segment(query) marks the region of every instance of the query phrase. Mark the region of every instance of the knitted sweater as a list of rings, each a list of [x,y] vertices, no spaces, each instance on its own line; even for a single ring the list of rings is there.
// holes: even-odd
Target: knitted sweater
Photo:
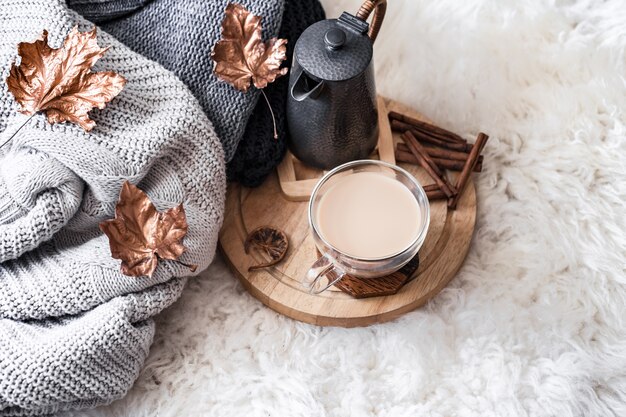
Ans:
[[[174,262],[161,261],[153,277],[131,278],[119,273],[120,261],[111,258],[108,241],[98,228],[99,221],[114,217],[114,209],[122,183],[127,180],[139,185],[162,211],[183,201],[190,229],[184,243],[188,250],[182,257],[183,262],[199,264],[202,271],[212,260],[222,219],[225,190],[225,167],[223,150],[208,118],[190,91],[180,80],[161,66],[133,52],[103,31],[98,32],[99,44],[112,47],[97,64],[95,70],[113,70],[128,79],[125,88],[105,109],[90,112],[97,125],[89,134],[73,124],[49,125],[43,115],[36,115],[0,153],[0,416],[40,415],[70,408],[92,407],[122,397],[138,375],[152,339],[154,325],[150,318],[177,299],[190,271]],[[1,0],[0,5],[0,70],[3,80],[16,56],[18,42],[35,40],[47,28],[51,45],[57,47],[75,23],[82,32],[94,26],[66,8],[64,0]],[[3,81],[0,85],[0,143],[10,136],[26,117],[17,113],[17,106]]]
[[[180,77],[192,90],[213,122],[224,146],[227,158],[229,179],[239,181],[248,186],[258,186],[281,160],[285,153],[288,134],[285,115],[288,83],[288,75],[280,78],[265,89],[275,113],[279,139],[274,140],[272,118],[265,100],[258,100],[258,91],[253,89],[247,93],[242,93],[214,77],[210,53],[212,47],[220,37],[220,28],[224,9],[229,0],[206,2],[190,0],[68,0],[68,5],[90,20],[100,23],[103,28],[136,51],[157,61]],[[310,25],[324,18],[324,11],[318,0],[272,0],[263,2],[256,0],[237,1],[262,18],[264,39],[275,36],[288,39],[288,59],[284,66],[289,67],[294,46],[301,33]]]

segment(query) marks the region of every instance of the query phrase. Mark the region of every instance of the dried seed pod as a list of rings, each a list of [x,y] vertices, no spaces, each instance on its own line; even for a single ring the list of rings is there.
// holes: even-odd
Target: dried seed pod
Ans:
[[[271,259],[269,262],[249,267],[249,271],[266,268],[276,264],[283,259],[288,249],[288,239],[285,233],[277,229],[267,226],[262,226],[249,233],[244,244],[244,249],[247,255],[251,247],[253,246],[266,253]]]

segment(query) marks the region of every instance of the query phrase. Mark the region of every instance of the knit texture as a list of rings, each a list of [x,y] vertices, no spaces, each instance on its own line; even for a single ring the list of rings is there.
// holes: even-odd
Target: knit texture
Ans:
[[[259,91],[253,88],[246,93],[238,91],[229,84],[218,79],[213,72],[214,66],[210,56],[213,45],[221,38],[221,24],[226,6],[231,0],[208,1],[186,0],[152,0],[132,13],[117,18],[113,8],[108,13],[98,14],[101,0],[68,0],[69,6],[93,19],[102,21],[101,27],[135,51],[161,64],[179,77],[191,90],[212,122],[223,145],[227,161],[231,160],[258,99]],[[237,0],[254,14],[262,16],[263,38],[268,39],[278,35],[284,8],[284,0]],[[121,12],[124,3],[117,0],[108,5],[112,7],[117,4]]]
[[[143,9],[138,10],[150,0],[68,0],[69,5],[90,20],[103,23],[105,28],[136,50],[152,58],[173,71],[188,84],[214,122],[226,149],[229,179],[250,186],[258,186],[281,161],[287,148],[288,132],[285,115],[289,75],[279,78],[265,89],[276,118],[278,141],[273,138],[274,127],[271,114],[266,101],[261,99],[255,102],[258,92],[253,90],[246,94],[238,93],[231,87],[216,80],[212,72],[213,65],[209,58],[210,50],[218,38],[220,24],[226,2],[216,2],[209,4],[177,0],[173,8],[170,0],[154,0]],[[318,0],[285,0],[278,37],[288,39],[286,67],[290,67],[294,46],[301,33],[309,26],[325,17],[323,8]],[[273,9],[257,1],[245,3],[254,12],[263,16],[264,35],[266,39],[274,35],[278,17]],[[224,99],[228,94],[237,100],[225,108]],[[180,12],[181,8],[191,8],[195,13]],[[227,117],[214,118],[216,112]]]
[[[0,263],[17,257],[36,248],[41,243],[48,240],[68,222],[78,209],[82,198],[84,184],[76,174],[58,160],[45,153],[29,147],[18,147],[8,153],[0,166]],[[0,305],[0,312],[5,308]]]
[[[184,203],[190,230],[183,243],[188,249],[181,261],[198,264],[201,272],[212,260],[223,215],[225,188],[225,166],[223,150],[208,118],[188,88],[174,74],[127,48],[103,31],[97,32],[100,46],[112,46],[94,70],[113,70],[128,79],[125,88],[105,109],[90,112],[97,125],[89,134],[73,124],[48,125],[44,115],[36,115],[0,153],[0,416],[40,415],[70,408],[92,407],[122,397],[134,381],[147,354],[154,331],[151,317],[178,299],[190,270],[174,262],[161,261],[153,277],[130,278],[119,273],[120,261],[111,258],[108,241],[98,228],[99,222],[114,217],[114,209],[122,183],[127,179],[145,190],[160,211]],[[18,42],[35,40],[47,28],[51,45],[57,48],[75,23],[83,32],[94,26],[67,8],[63,0],[1,0],[0,5],[0,70],[3,80],[16,56]],[[5,141],[25,119],[4,83],[0,83],[0,143]]]
[[[90,21],[101,24],[107,21],[127,15],[138,10],[152,0],[67,0],[68,6],[74,9]]]
[[[289,75],[287,74],[268,86],[264,90],[272,107],[276,120],[278,139],[273,138],[273,125],[270,110],[264,99],[258,101],[253,113],[248,122],[242,139],[232,160],[228,166],[228,180],[239,181],[245,186],[254,187],[260,185],[267,176],[280,163],[286,152],[289,135],[286,117],[286,107],[288,95]],[[279,37],[288,39],[286,67],[291,67],[291,62],[296,41],[304,30],[312,24],[325,18],[324,10],[318,0],[286,0],[285,5],[285,10],[280,31]]]

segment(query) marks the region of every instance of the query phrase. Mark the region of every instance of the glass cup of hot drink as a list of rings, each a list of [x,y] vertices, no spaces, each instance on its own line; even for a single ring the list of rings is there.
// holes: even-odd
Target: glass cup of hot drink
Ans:
[[[360,278],[377,278],[393,273],[413,259],[423,244],[429,227],[430,217],[429,203],[424,189],[410,173],[399,167],[378,160],[359,160],[346,163],[328,172],[317,184],[312,193],[308,209],[309,223],[316,246],[322,256],[315,262],[307,273],[303,284],[311,294],[321,293],[342,279],[346,274]]]

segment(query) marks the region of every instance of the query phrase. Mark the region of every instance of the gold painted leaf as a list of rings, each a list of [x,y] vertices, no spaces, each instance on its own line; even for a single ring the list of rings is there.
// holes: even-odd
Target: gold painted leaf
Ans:
[[[122,90],[126,82],[123,77],[113,72],[91,72],[91,68],[104,54],[109,48],[100,48],[97,43],[95,26],[92,31],[81,33],[75,26],[65,39],[62,48],[54,49],[48,45],[48,32],[44,31],[40,39],[32,43],[21,42],[18,46],[18,53],[21,59],[19,65],[13,64],[6,82],[9,90],[21,106],[21,113],[28,115],[45,110],[49,123],[58,123],[68,121],[79,125],[88,132],[96,125],[89,117],[87,113],[95,107],[102,109]]]
[[[231,2],[226,8],[222,26],[222,39],[217,42],[213,49],[211,56],[215,63],[214,72],[221,79],[229,83],[239,90],[245,92],[249,89],[252,82],[256,88],[262,89],[279,77],[287,73],[287,68],[279,68],[286,57],[286,48],[287,40],[274,38],[265,43],[262,39],[261,17],[253,15],[241,5]]]
[[[115,219],[108,220],[100,223],[100,228],[109,238],[110,249],[113,258],[122,260],[121,273],[130,276],[152,276],[158,264],[158,259],[164,259],[177,261],[186,249],[181,242],[188,232],[188,226],[184,209],[182,204],[163,212],[158,212],[156,208],[145,193],[137,187],[126,181],[123,185],[116,208]],[[189,267],[193,273],[198,266],[185,264],[178,262]]]

